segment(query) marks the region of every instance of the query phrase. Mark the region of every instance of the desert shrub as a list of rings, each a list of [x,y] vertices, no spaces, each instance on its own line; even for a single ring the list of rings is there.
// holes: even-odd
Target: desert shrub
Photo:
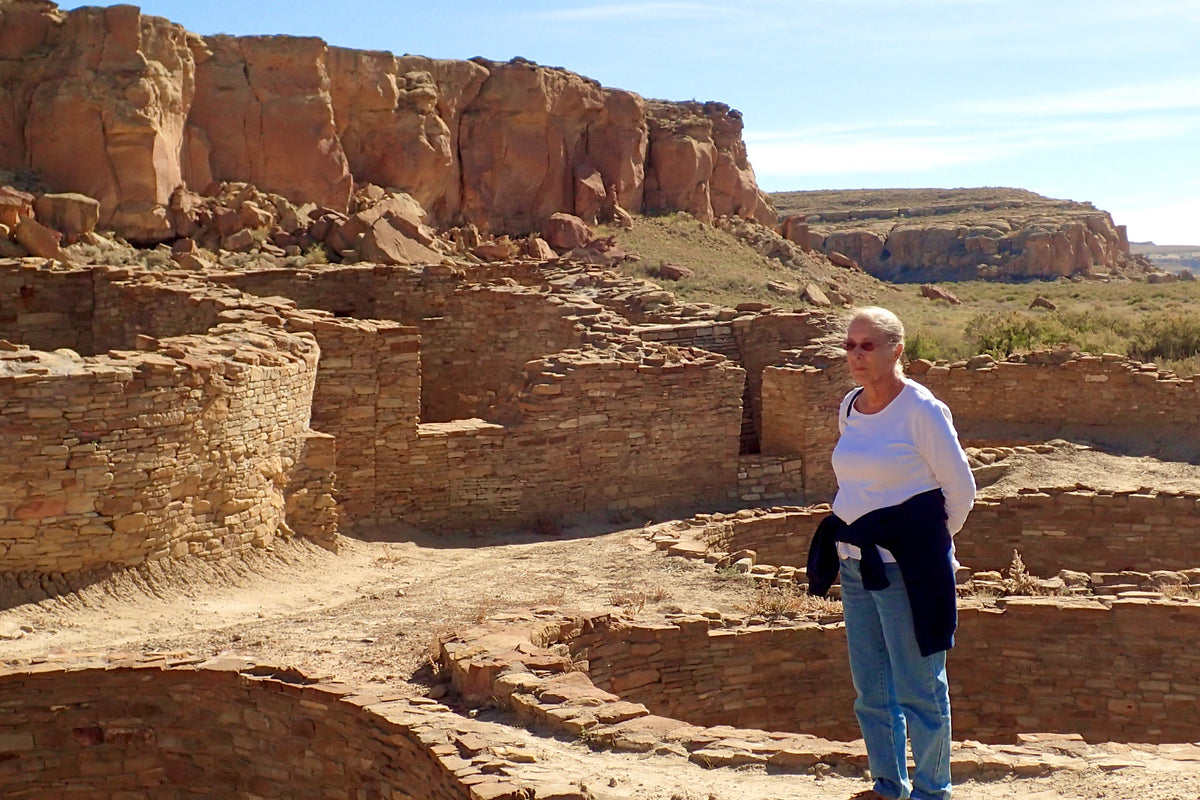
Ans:
[[[1010,595],[1034,595],[1038,593],[1037,579],[1028,572],[1018,551],[1014,550],[1012,560],[1006,572],[1004,584],[1004,593]]]
[[[917,329],[906,336],[904,355],[909,359],[926,359],[932,361],[936,361],[940,359],[955,360],[974,354],[967,352],[968,346],[964,337],[960,335],[944,334],[921,329]]]
[[[809,595],[805,592],[793,586],[778,587],[760,583],[755,589],[754,594],[746,604],[738,606],[750,615],[771,619],[787,615],[834,614],[842,612],[840,602]]]
[[[1181,313],[1148,316],[1142,320],[1140,326],[1132,332],[1128,352],[1130,356],[1145,361],[1180,360],[1190,359],[1200,355],[1200,317]]]

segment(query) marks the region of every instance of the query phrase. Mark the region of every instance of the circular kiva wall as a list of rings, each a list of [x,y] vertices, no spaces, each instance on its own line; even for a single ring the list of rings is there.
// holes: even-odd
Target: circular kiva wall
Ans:
[[[299,533],[324,543],[337,535],[332,493],[332,442],[308,428],[319,350],[313,334],[292,332],[271,309],[238,308],[239,299],[220,288],[209,297],[202,286],[165,287],[152,281],[125,286],[82,269],[62,276],[29,272],[21,285],[34,309],[58,290],[63,308],[78,313],[58,315],[56,333],[42,335],[41,350],[6,339],[0,343],[0,438],[6,449],[0,464],[0,579],[21,575],[52,576],[139,565],[149,560],[192,555],[215,559],[245,547],[267,546],[275,536]],[[16,337],[27,329],[26,314],[16,314],[0,330]],[[83,342],[109,349],[87,357],[63,342],[83,347]],[[199,332],[167,335],[160,332],[195,329]]]
[[[1200,491],[1154,490],[1103,491],[1070,486],[1023,490],[1016,494],[977,500],[964,528],[955,537],[956,556],[963,565],[975,571],[1008,569],[1016,550],[1029,571],[1038,576],[1051,576],[1063,569],[1088,573],[1119,573],[1125,571],[1191,571],[1200,566]],[[718,561],[727,555],[753,550],[753,561],[762,574],[768,565],[787,568],[784,573],[797,583],[805,583],[803,572],[811,536],[820,520],[829,513],[828,508],[746,509],[733,514],[707,514],[655,527],[654,540],[659,548],[682,556],[696,556]]]
[[[1200,651],[1194,644],[1200,620],[1200,602],[1131,600],[1102,601],[1079,598],[1029,598],[998,600],[996,605],[961,608],[957,642],[948,659],[955,737],[993,743],[1015,741],[1018,733],[1051,732],[1079,734],[1089,741],[1188,742],[1200,738],[1200,724],[1194,712],[1200,699]],[[856,739],[860,735],[852,713],[853,697],[842,625],[798,621],[770,624],[702,617],[681,617],[654,624],[622,622],[594,626],[567,642],[576,665],[585,667],[594,685],[630,701],[642,703],[653,713],[705,726],[721,725],[810,734],[838,740]]]
[[[344,687],[299,685],[231,670],[118,664],[92,669],[45,668],[34,673],[0,673],[0,795],[46,800],[74,797],[92,800],[230,798],[403,798],[407,800],[466,800],[470,793],[410,728],[362,707],[379,699],[347,697]]]

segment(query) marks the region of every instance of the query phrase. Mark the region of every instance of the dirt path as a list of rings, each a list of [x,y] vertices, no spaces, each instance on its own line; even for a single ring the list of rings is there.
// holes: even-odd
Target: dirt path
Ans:
[[[619,605],[630,611],[661,612],[674,607],[745,610],[754,594],[747,581],[722,576],[702,562],[664,557],[642,538],[639,529],[574,529],[561,538],[452,536],[404,542],[347,541],[337,556],[297,541],[220,566],[185,562],[120,575],[69,596],[0,611],[0,659],[12,664],[68,652],[183,652],[203,656],[232,654],[357,683],[384,683],[405,693],[424,694],[435,679],[429,666],[436,635],[466,626],[501,608],[549,606],[580,610]],[[497,717],[479,721],[537,755],[527,774],[584,782],[597,798],[651,798],[655,800],[712,800],[847,797],[867,786],[861,779],[843,776],[769,775],[759,768],[703,770],[680,757],[593,752],[577,743],[536,736]],[[962,783],[955,797],[983,800],[1042,798],[1137,800],[1197,800],[1200,796],[1200,764],[1155,755],[1157,751],[1110,744],[1116,761],[1043,777]],[[1048,481],[1100,466],[1090,455],[1077,460],[1057,455],[1037,461],[1013,461],[1014,468]],[[1111,481],[1136,481],[1154,466],[1135,460],[1118,464]],[[1196,467],[1175,464],[1160,480],[1194,480]]]

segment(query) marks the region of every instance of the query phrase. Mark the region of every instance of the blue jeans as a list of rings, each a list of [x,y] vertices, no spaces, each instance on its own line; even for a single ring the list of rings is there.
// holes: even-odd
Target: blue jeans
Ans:
[[[951,796],[950,760],[951,722],[945,651],[923,658],[916,642],[910,606],[900,568],[894,563],[885,564],[890,586],[882,591],[864,590],[858,559],[841,559],[841,588],[852,678],[857,695],[854,708],[865,742],[875,791],[891,799],[948,800]],[[911,739],[915,768],[910,782],[906,753],[906,737]]]

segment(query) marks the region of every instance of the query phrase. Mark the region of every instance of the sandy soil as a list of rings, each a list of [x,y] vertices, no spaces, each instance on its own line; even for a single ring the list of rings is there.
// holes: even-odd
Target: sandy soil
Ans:
[[[551,606],[580,610],[618,605],[631,612],[657,613],[673,607],[746,609],[754,592],[744,581],[719,575],[707,564],[664,556],[652,548],[636,528],[576,528],[555,539],[531,535],[438,537],[407,541],[347,541],[337,556],[302,542],[279,544],[274,550],[220,565],[186,562],[126,572],[71,595],[0,611],[0,658],[12,664],[68,652],[184,652],[204,656],[235,654],[263,662],[297,667],[313,676],[384,685],[415,695],[441,691],[431,660],[437,634],[461,628],[501,608]],[[537,755],[528,773],[584,783],[596,798],[652,798],[656,800],[710,800],[848,797],[869,785],[861,777],[770,775],[758,768],[704,770],[676,756],[592,752],[581,744],[536,736],[486,711],[478,721]],[[1200,764],[1158,755],[1156,749],[1111,745],[1116,761],[1044,777],[961,783],[955,797],[994,800],[1013,798],[1110,798],[1114,800],[1195,800],[1200,797]],[[1200,486],[1200,468],[1061,448],[1047,455],[1013,454],[1003,483],[1050,485],[1085,475],[1097,487],[1100,473],[1115,484]]]

